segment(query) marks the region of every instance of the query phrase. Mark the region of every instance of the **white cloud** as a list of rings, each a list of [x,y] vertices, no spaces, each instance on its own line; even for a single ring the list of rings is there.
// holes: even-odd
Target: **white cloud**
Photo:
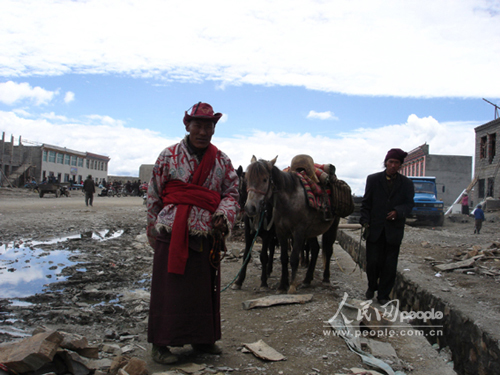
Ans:
[[[329,111],[321,112],[317,112],[313,110],[312,110],[308,113],[307,118],[311,119],[330,120],[338,120],[338,117],[335,116],[333,112]]]
[[[73,92],[69,91],[65,93],[64,101],[65,103],[69,103],[73,101],[74,101],[75,95]]]
[[[218,0],[207,2],[176,0],[166,2],[161,0],[95,0],[62,2],[57,0],[31,1],[3,0],[0,16],[1,51],[0,75],[7,77],[77,73],[99,74],[114,73],[181,81],[214,80],[221,87],[241,84],[302,86],[310,89],[356,95],[374,95],[436,97],[443,96],[500,98],[500,73],[496,63],[500,60],[500,5],[488,0],[466,0],[453,2],[437,0],[409,2],[395,0],[325,1],[284,0],[271,2],[264,0],[245,2]]]
[[[57,115],[53,112],[49,112],[51,113],[43,113],[39,116],[42,118],[49,119],[47,120],[63,121],[65,121],[66,122],[70,120],[65,116]]]
[[[26,99],[28,99],[36,105],[48,104],[58,92],[49,91],[37,86],[38,87],[31,87],[31,85],[25,82],[23,83],[16,83],[12,81],[9,81],[0,83],[0,102],[9,105],[13,105]]]
[[[330,163],[336,165],[338,177],[348,182],[355,194],[362,195],[367,175],[382,170],[382,164],[385,154],[390,148],[397,147],[408,151],[425,143],[429,144],[431,154],[474,155],[475,139],[474,127],[481,124],[464,122],[450,123],[441,123],[431,117],[420,118],[415,115],[410,115],[405,123],[385,126],[378,129],[360,129],[332,138],[304,133],[298,134],[267,132],[255,132],[249,136],[240,136],[236,138],[218,138],[217,130],[212,143],[229,155],[236,169],[240,164],[246,169],[253,154],[258,158],[271,159],[278,155],[277,165],[281,168],[287,167],[293,157],[298,154],[310,154],[319,164]],[[47,118],[31,119],[23,118],[12,112],[0,111],[0,129],[10,135],[26,137],[33,141],[66,147],[80,151],[86,151],[110,156],[109,175],[138,175],[140,164],[153,164],[161,151],[166,147],[179,141],[181,138],[165,138],[150,130],[124,127],[122,121],[105,116],[91,116],[90,122],[86,124],[72,122],[61,124],[58,118],[52,121]]]

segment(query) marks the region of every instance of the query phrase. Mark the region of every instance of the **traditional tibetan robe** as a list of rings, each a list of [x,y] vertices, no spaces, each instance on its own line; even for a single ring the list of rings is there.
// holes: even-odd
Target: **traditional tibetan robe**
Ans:
[[[148,341],[157,345],[170,346],[189,344],[210,344],[220,339],[221,335],[220,320],[220,266],[210,262],[210,251],[212,247],[212,216],[223,216],[230,230],[233,227],[239,207],[238,203],[238,178],[229,158],[212,144],[201,154],[194,152],[189,146],[187,136],[183,141],[167,148],[159,155],[153,170],[153,175],[148,188],[148,225],[147,232],[150,245],[155,248],[148,331]]]

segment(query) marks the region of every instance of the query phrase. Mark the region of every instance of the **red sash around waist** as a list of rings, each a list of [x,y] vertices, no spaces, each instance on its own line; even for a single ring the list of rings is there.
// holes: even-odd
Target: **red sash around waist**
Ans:
[[[172,230],[171,242],[169,247],[168,268],[168,272],[182,275],[184,272],[189,253],[188,248],[188,219],[192,206],[196,206],[207,210],[211,213],[215,212],[221,200],[220,193],[201,186],[205,181],[214,164],[217,148],[210,144],[200,164],[194,173],[193,180],[191,184],[176,180],[172,180],[167,183],[162,193],[162,200],[164,205],[171,204],[177,205],[177,209]]]

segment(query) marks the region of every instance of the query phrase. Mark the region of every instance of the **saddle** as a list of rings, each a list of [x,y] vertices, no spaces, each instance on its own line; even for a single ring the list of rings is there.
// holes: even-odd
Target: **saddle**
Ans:
[[[342,217],[346,217],[354,211],[354,203],[350,187],[346,182],[339,180],[335,174],[336,169],[334,165],[330,164],[316,164],[311,156],[302,154],[296,156],[292,159],[289,171],[294,172],[298,175],[304,187],[307,201],[311,207],[322,211],[326,221],[332,220],[335,216]]]

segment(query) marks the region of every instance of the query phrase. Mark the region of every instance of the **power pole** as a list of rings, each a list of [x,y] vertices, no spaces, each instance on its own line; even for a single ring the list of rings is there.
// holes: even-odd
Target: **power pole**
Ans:
[[[495,112],[494,119],[496,120],[499,116],[499,109],[500,107],[493,103],[483,98],[483,100],[492,105],[495,107]]]

